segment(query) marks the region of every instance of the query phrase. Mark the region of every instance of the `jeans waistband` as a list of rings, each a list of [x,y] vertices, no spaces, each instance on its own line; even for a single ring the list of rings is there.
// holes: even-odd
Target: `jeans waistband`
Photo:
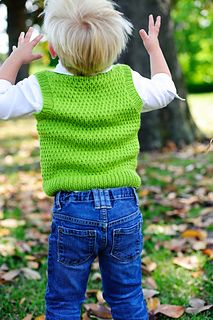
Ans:
[[[83,201],[85,202],[90,201],[94,201],[95,207],[96,208],[98,209],[103,208],[112,208],[111,201],[112,200],[120,199],[125,198],[130,198],[135,197],[138,205],[138,198],[136,190],[134,187],[120,187],[116,188],[98,189],[94,189],[83,191],[58,191],[55,197],[55,202],[58,208],[60,208],[60,204],[64,201],[69,199],[69,201]]]

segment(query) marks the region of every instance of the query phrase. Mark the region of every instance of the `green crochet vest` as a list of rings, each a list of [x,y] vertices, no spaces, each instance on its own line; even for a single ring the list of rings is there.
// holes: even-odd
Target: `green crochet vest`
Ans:
[[[140,187],[141,180],[136,171],[139,148],[138,133],[140,126],[140,113],[142,109],[142,102],[134,87],[131,70],[129,66],[117,64],[113,67],[111,71],[93,76],[87,77],[66,75],[48,71],[39,72],[35,74],[40,86],[43,98],[43,107],[41,111],[35,114],[40,143],[41,171],[43,179],[43,189],[47,195],[52,196],[58,191],[63,190],[69,191],[73,190],[87,190],[95,188],[109,188],[126,186],[133,187]]]

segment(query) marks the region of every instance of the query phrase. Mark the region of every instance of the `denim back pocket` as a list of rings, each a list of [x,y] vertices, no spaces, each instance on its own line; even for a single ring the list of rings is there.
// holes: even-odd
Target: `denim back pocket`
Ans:
[[[60,226],[58,229],[58,261],[63,264],[69,266],[79,265],[85,262],[95,253],[96,235],[96,230],[83,230],[71,229],[66,227]]]
[[[113,230],[113,240],[112,249],[110,254],[115,258],[121,261],[122,262],[129,262],[137,258],[142,252],[143,240],[141,228],[142,223],[140,220],[138,223],[133,226],[125,228],[118,228]]]

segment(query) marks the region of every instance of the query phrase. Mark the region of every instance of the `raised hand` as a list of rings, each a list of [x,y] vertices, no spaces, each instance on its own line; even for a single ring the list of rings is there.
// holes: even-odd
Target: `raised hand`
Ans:
[[[38,53],[33,53],[33,50],[35,46],[39,43],[43,36],[44,35],[39,35],[35,38],[32,41],[31,38],[33,32],[33,28],[31,27],[27,30],[26,36],[24,32],[21,32],[21,33],[18,40],[18,47],[14,46],[13,47],[13,51],[12,55],[13,55],[18,59],[20,59],[21,64],[26,64],[30,63],[35,60],[42,58],[42,54]]]
[[[161,18],[162,17],[158,16],[155,23],[154,20],[153,15],[150,15],[149,18],[149,28],[148,33],[143,29],[140,30],[139,33],[143,41],[145,47],[148,53],[151,54],[153,50],[154,50],[159,47],[159,43],[158,38],[159,33],[161,24]]]

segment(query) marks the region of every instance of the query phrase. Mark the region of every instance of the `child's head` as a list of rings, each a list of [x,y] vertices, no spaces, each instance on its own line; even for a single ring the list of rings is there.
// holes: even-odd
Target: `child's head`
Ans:
[[[89,75],[97,73],[104,70],[116,61],[119,56],[126,46],[128,38],[132,31],[132,24],[125,19],[122,14],[115,9],[115,4],[109,0],[45,0],[45,10],[44,27],[47,34],[48,40],[59,57],[65,68],[76,74]]]

